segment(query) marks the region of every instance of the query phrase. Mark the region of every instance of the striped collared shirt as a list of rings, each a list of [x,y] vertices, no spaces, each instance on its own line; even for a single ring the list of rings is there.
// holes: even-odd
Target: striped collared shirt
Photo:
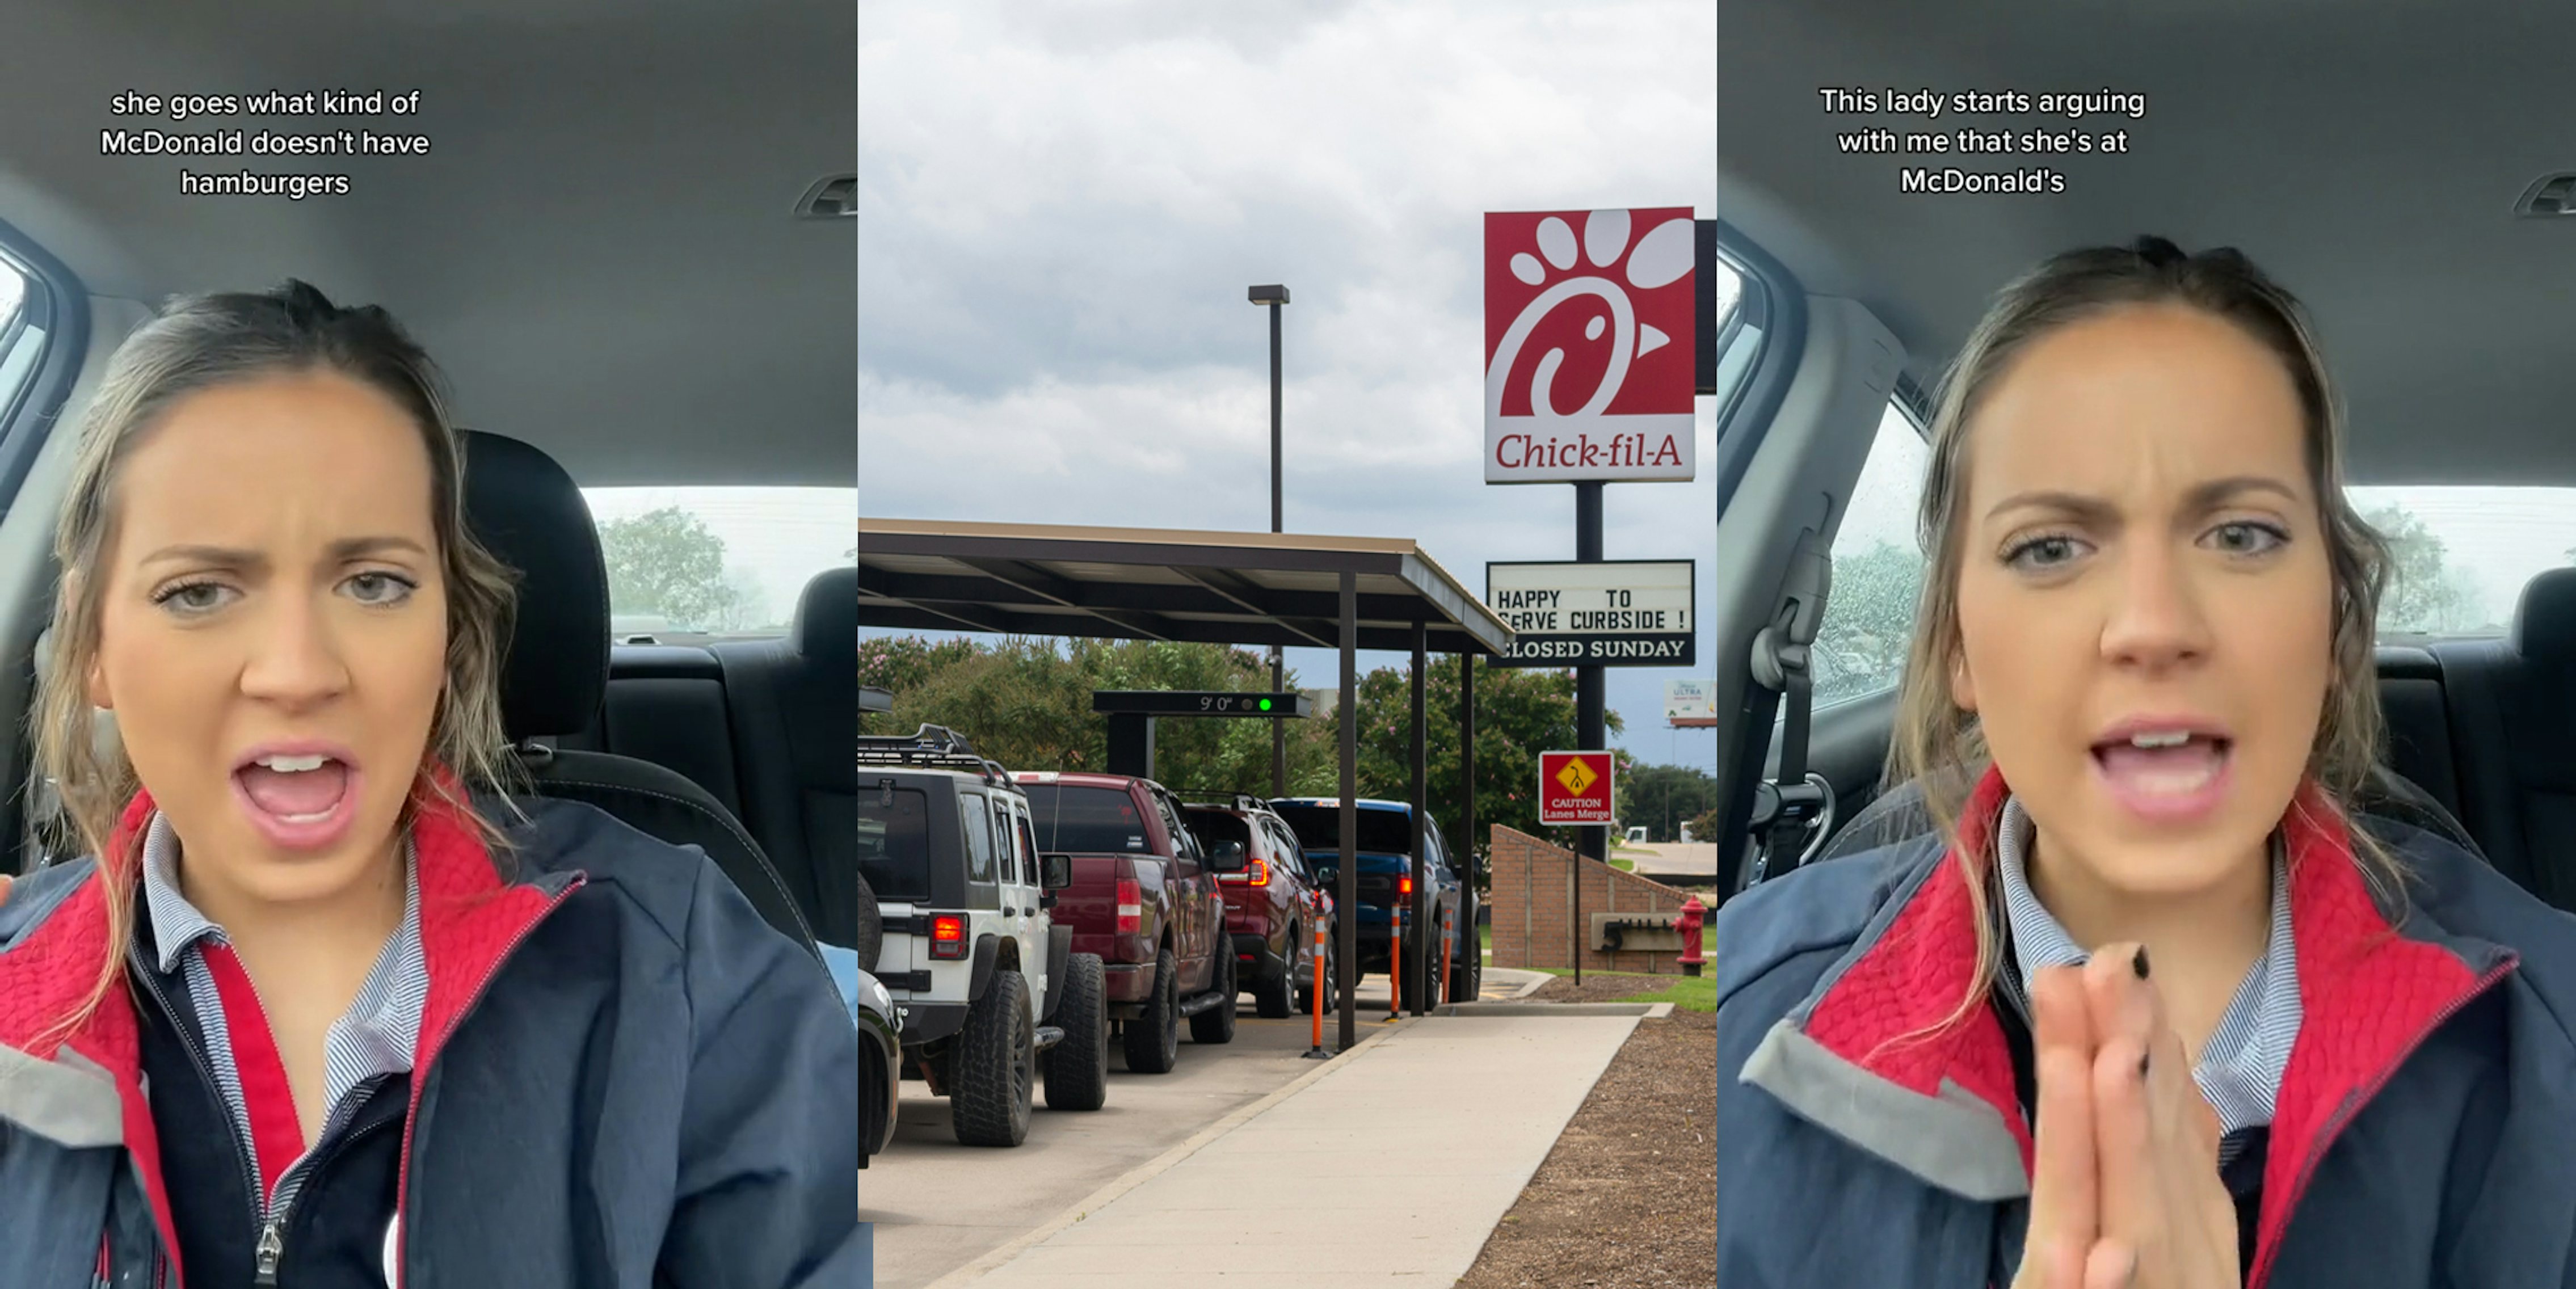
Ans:
[[[410,1072],[429,982],[421,936],[416,850],[406,838],[404,850],[406,895],[401,925],[385,946],[346,1014],[331,1027],[326,1038],[326,1137],[365,1100],[360,1090],[379,1077]],[[186,899],[178,885],[179,842],[166,817],[156,813],[148,825],[143,848],[143,885],[162,973],[182,972],[214,1075],[243,1142],[253,1141],[249,1111],[215,979],[200,947],[205,942],[228,946],[229,938]],[[291,1193],[288,1183],[304,1162],[300,1159],[276,1187],[280,1203]],[[321,1141],[307,1142],[306,1160]]]
[[[2269,932],[2265,950],[2237,989],[2192,1072],[2200,1090],[2217,1115],[2224,1135],[2271,1124],[2279,1084],[2302,1021],[2288,893],[2286,862],[2277,844],[2273,845]],[[2004,906],[2020,975],[2021,998],[2027,999],[2034,975],[2041,967],[2084,964],[2089,956],[2040,902],[2025,878],[2025,855],[2033,824],[2016,799],[2007,798],[2000,817],[1997,848]]]

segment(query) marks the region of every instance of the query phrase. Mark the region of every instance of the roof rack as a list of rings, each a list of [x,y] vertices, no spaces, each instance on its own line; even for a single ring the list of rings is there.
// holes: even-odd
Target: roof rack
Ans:
[[[924,723],[911,735],[858,736],[856,761],[861,765],[934,767],[973,771],[990,783],[1010,783],[1008,772],[997,762],[981,756],[964,736],[949,728]]]
[[[1240,791],[1229,793],[1209,793],[1186,795],[1183,801],[1184,806],[1213,806],[1244,810],[1269,810],[1268,801]]]

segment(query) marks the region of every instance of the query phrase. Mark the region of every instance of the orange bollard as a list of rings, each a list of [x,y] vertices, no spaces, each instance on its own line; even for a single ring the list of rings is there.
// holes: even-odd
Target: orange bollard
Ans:
[[[1442,928],[1444,936],[1441,959],[1441,982],[1444,988],[1448,982],[1454,979],[1451,969],[1451,962],[1454,944],[1454,920],[1450,913],[1443,913]],[[1454,1003],[1458,1000],[1453,997],[1449,1000]]]
[[[1390,1010],[1386,1018],[1389,1023],[1400,1017],[1403,955],[1403,911],[1400,906],[1390,910]]]
[[[1315,984],[1312,994],[1313,1011],[1311,1049],[1320,1052],[1326,985],[1326,930],[1320,919],[1315,926],[1312,951],[1315,973]]]

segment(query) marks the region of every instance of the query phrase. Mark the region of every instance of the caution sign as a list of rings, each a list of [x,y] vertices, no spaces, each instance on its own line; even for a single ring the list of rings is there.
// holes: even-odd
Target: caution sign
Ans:
[[[1493,665],[1511,667],[1633,666],[1695,666],[1695,563],[1689,560],[1622,560],[1583,562],[1488,562],[1486,603],[1515,633],[1511,654],[1493,659]]]
[[[1540,754],[1540,823],[1546,825],[1610,825],[1614,823],[1614,757],[1609,751],[1550,751]]]

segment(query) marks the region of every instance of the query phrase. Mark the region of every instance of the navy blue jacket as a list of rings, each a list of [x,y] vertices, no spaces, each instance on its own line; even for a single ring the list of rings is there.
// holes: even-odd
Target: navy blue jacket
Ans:
[[[2576,919],[2549,908],[2452,843],[2406,826],[2365,819],[2412,873],[2402,908],[2382,908],[2352,856],[2348,833],[2310,788],[2283,821],[2304,1021],[2276,1100],[2247,1283],[2279,1289],[2378,1286],[2520,1289],[2576,1283]],[[1718,1282],[1728,1289],[1901,1285],[1919,1289],[1982,1289],[2009,1284],[2021,1256],[2033,1145],[2003,1025],[1990,1007],[1924,1043],[1891,1041],[1942,1021],[1965,994],[1975,967],[1970,882],[1938,840],[1923,838],[1821,863],[1731,900],[1715,921],[1718,1005]],[[2007,790],[1990,771],[1965,812],[1961,841],[1976,854]]]
[[[429,992],[414,1069],[363,1148],[386,1155],[391,1193],[320,1195],[325,1213],[379,1203],[378,1249],[391,1234],[398,1287],[630,1286],[636,1289],[784,1289],[857,1284],[863,1257],[857,1214],[856,1036],[828,975],[811,956],[768,926],[704,855],[662,844],[578,803],[532,802],[501,867],[453,814],[426,808],[415,828]],[[213,1211],[238,1171],[205,1166],[213,1130],[161,1142],[159,1121],[221,1123],[214,1112],[170,1115],[208,1090],[172,1085],[162,1016],[149,990],[120,991],[64,1045],[40,1052],[35,1041],[78,1005],[107,941],[97,864],[82,860],[22,878],[0,909],[0,1285],[13,1289],[246,1285],[246,1266],[187,1267],[173,1211]],[[384,1254],[361,1266],[344,1257],[289,1285],[379,1284]],[[124,819],[128,835],[149,815],[140,798]]]

